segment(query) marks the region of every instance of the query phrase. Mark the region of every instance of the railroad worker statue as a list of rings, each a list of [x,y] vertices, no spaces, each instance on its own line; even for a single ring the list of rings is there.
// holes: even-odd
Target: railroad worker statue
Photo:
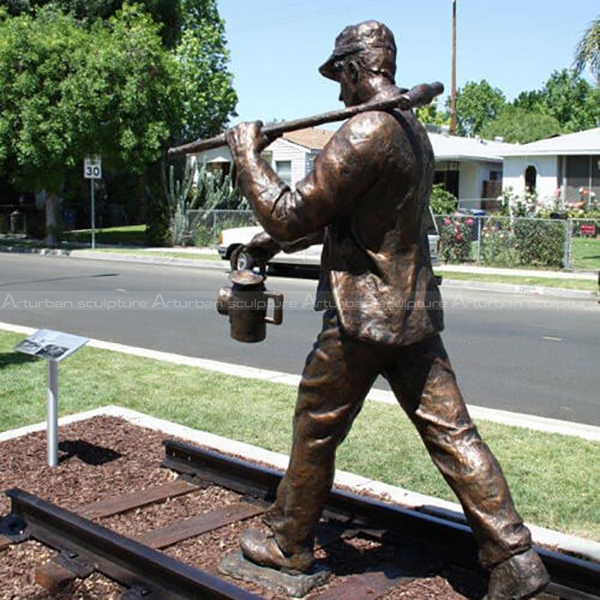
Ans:
[[[345,438],[378,374],[388,379],[398,401],[416,427],[432,459],[461,502],[476,539],[481,563],[491,569],[488,600],[529,597],[547,584],[547,572],[533,548],[530,533],[516,511],[500,465],[480,437],[468,413],[440,335],[444,323],[440,296],[432,270],[425,223],[434,173],[434,155],[426,132],[410,109],[387,112],[368,111],[353,117],[339,129],[314,162],[314,170],[291,190],[259,155],[268,143],[258,122],[239,125],[227,132],[228,143],[238,171],[239,183],[266,233],[253,240],[245,249],[264,260],[283,248],[288,250],[323,241],[323,250],[317,298],[324,324],[304,367],[294,418],[293,442],[289,466],[265,519],[273,535],[247,530],[240,541],[245,557],[255,563],[287,571],[308,571],[312,568],[315,530],[333,481],[336,448]],[[340,99],[348,106],[392,97],[404,91],[395,86],[396,46],[392,32],[380,22],[370,21],[345,28],[337,38],[332,56],[320,67],[320,74],[341,84]]]

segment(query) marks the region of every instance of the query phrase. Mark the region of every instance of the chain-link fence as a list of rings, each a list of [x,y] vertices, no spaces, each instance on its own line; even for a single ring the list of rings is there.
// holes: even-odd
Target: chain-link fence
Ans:
[[[475,264],[500,267],[598,269],[597,265],[600,260],[600,219],[556,219],[514,218],[499,216],[435,215],[440,237],[439,258],[442,263]],[[214,210],[210,211],[194,210],[188,212],[189,239],[197,246],[217,246],[220,232],[224,229],[259,225],[251,210]]]
[[[586,269],[594,269],[596,264],[593,259],[600,259],[600,221],[592,219],[555,219],[515,218],[496,216],[441,215],[435,217],[440,234],[440,244],[439,255],[442,262],[463,264],[467,263],[503,267],[575,268]],[[584,252],[584,241],[590,247]]]
[[[218,245],[219,234],[225,229],[239,227],[256,226],[258,223],[252,211],[248,210],[191,210],[187,212],[188,218],[189,237],[193,242],[195,246],[204,247],[214,246]]]

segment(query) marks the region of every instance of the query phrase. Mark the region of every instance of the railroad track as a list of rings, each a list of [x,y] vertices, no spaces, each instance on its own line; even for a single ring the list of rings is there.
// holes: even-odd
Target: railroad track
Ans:
[[[187,599],[255,599],[260,597],[216,575],[170,557],[161,550],[197,536],[261,515],[273,498],[282,474],[278,471],[183,443],[169,440],[165,442],[164,466],[177,472],[181,476],[171,483],[140,492],[116,497],[79,507],[74,511],[68,511],[19,489],[6,491],[11,501],[11,512],[0,523],[0,551],[12,544],[34,539],[59,552],[54,559],[36,570],[35,580],[53,593],[78,578],[84,578],[97,571],[124,586],[124,599],[182,598]],[[382,564],[365,572],[351,576],[311,597],[317,600],[379,598],[395,587],[431,572],[432,566],[451,565],[483,580],[485,576],[477,564],[475,543],[466,524],[438,516],[389,505],[379,501],[335,488],[331,493],[317,537],[317,545],[323,547],[340,540],[361,536],[405,549],[399,560]],[[241,500],[208,513],[184,519],[132,538],[118,534],[91,520],[115,515],[194,492],[212,485],[217,485],[241,494]],[[565,600],[600,600],[600,564],[537,548],[553,579],[545,594]]]

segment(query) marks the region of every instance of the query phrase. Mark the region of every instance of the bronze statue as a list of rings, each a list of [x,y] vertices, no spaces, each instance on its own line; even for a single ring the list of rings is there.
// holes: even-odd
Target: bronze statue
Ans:
[[[314,564],[313,549],[315,530],[333,481],[336,448],[346,436],[372,384],[380,373],[388,380],[399,402],[418,430],[434,462],[460,500],[479,546],[481,564],[491,569],[488,600],[529,598],[547,585],[548,575],[532,545],[530,533],[517,513],[500,466],[479,435],[467,411],[440,335],[444,325],[440,295],[432,272],[425,223],[434,170],[434,155],[426,132],[411,110],[369,111],[354,116],[341,127],[315,161],[314,170],[291,190],[259,155],[270,141],[261,133],[261,122],[241,124],[227,132],[228,143],[238,171],[240,184],[266,233],[255,238],[245,249],[263,262],[280,250],[292,250],[322,241],[324,245],[317,301],[323,313],[323,327],[304,367],[294,418],[293,445],[288,469],[265,519],[273,535],[250,530],[243,534],[241,544],[245,557],[255,563],[290,572],[308,572]],[[392,32],[380,22],[369,21],[345,28],[337,38],[332,56],[320,68],[320,74],[341,84],[340,99],[348,106],[389,98],[405,91],[395,87],[396,47]]]

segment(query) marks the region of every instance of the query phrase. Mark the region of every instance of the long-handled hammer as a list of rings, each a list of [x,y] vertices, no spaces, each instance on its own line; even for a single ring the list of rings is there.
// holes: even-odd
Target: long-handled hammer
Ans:
[[[344,120],[366,111],[389,111],[395,109],[407,110],[428,104],[437,96],[443,93],[445,87],[439,81],[431,84],[421,84],[414,86],[411,90],[389,99],[366,103],[309,117],[265,126],[262,131],[268,138],[275,139],[279,137],[284,133]],[[170,148],[168,152],[169,158],[185,154],[196,153],[224,146],[227,142],[225,134],[221,134],[214,137],[200,140],[179,146]]]

